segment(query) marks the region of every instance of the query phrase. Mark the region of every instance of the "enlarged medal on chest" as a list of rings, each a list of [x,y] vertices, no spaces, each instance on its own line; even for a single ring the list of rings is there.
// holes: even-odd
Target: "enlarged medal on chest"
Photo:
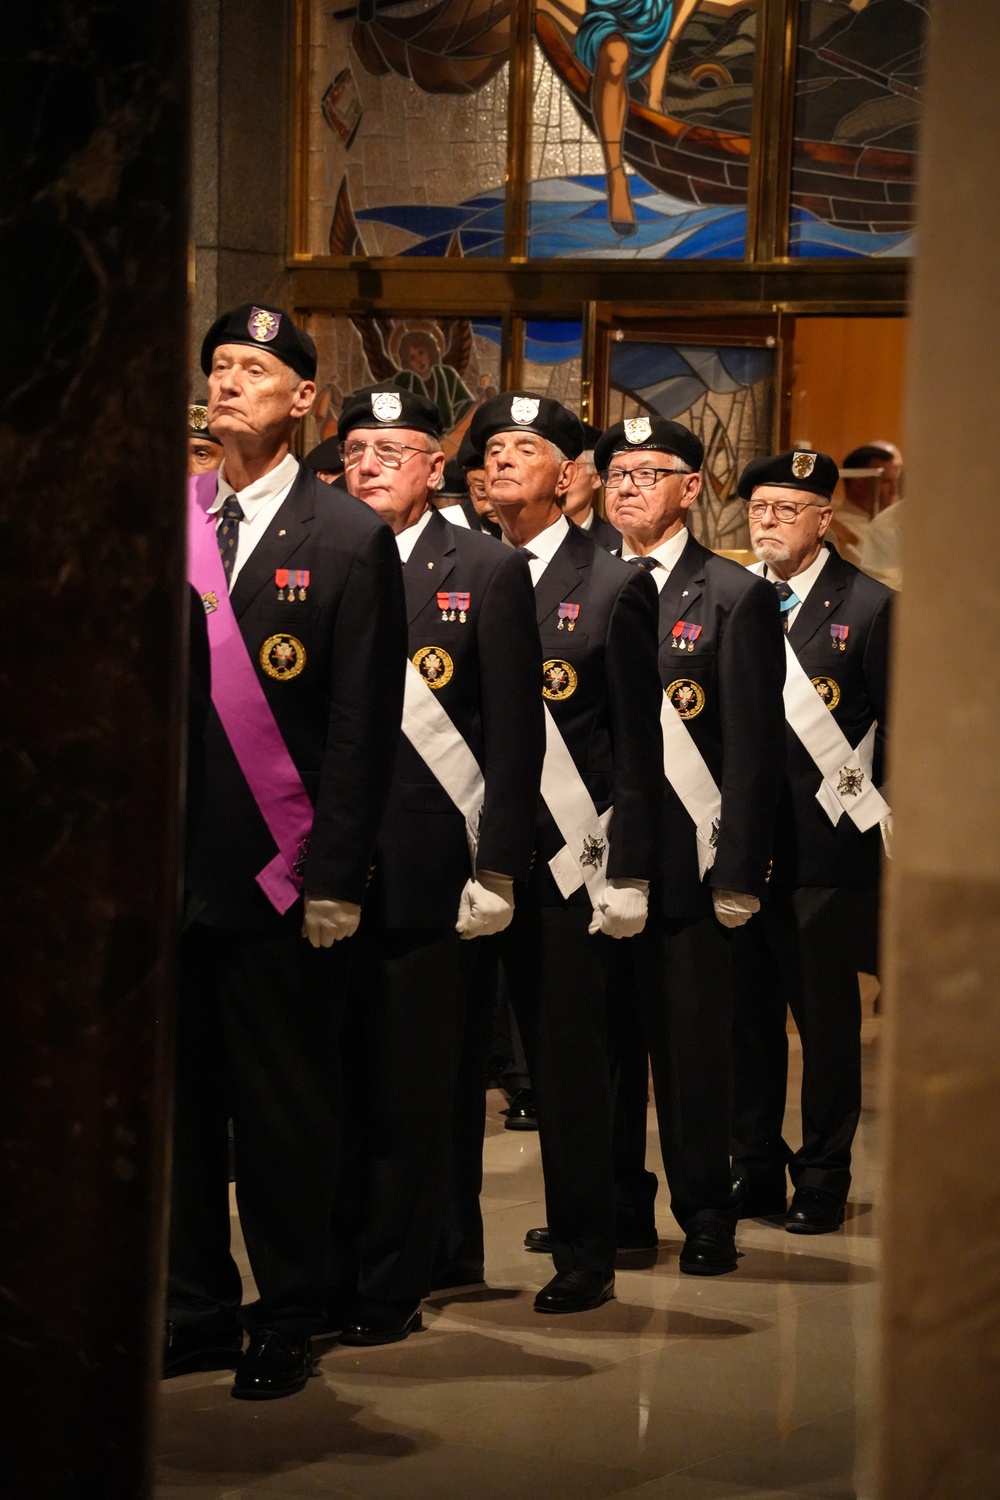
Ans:
[[[825,705],[832,711],[840,703],[841,693],[839,685],[832,677],[825,673],[811,679],[812,684]]]
[[[427,646],[418,649],[412,658],[413,664],[429,687],[436,691],[445,686],[452,678],[454,671],[454,661],[447,651],[437,646]]]
[[[282,633],[271,636],[263,642],[259,652],[259,662],[262,669],[268,676],[277,681],[285,681],[297,677],[304,669],[306,662],[306,651],[302,642],[293,635]]]
[[[544,698],[550,701],[561,701],[573,695],[578,685],[578,674],[571,664],[562,659],[549,659],[543,663],[542,693]]]
[[[680,717],[685,720],[692,719],[700,713],[705,705],[705,694],[700,684],[689,678],[680,678],[669,684],[665,691],[666,696]]]

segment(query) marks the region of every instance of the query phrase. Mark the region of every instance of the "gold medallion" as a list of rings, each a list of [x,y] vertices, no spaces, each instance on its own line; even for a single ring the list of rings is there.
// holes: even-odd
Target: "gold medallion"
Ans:
[[[817,458],[816,453],[804,452],[797,452],[792,459],[792,470],[795,477],[801,480],[810,477],[814,470]]]
[[[306,663],[306,651],[302,642],[292,635],[284,634],[277,634],[269,637],[260,648],[259,655],[260,666],[267,675],[278,681],[286,681],[298,676],[303,670]]]
[[[454,670],[454,663],[449,653],[442,648],[435,646],[427,646],[418,649],[411,661],[430,688],[437,691],[451,680]]]
[[[542,689],[543,697],[551,701],[561,701],[571,696],[577,688],[578,678],[576,671],[569,663],[561,659],[551,659],[543,662],[543,678]]]
[[[688,678],[674,680],[665,690],[666,696],[682,719],[687,720],[697,716],[705,706],[705,692],[698,683]]]
[[[838,683],[831,677],[825,674],[811,679],[812,684],[829,710],[834,710],[840,701],[841,693]]]

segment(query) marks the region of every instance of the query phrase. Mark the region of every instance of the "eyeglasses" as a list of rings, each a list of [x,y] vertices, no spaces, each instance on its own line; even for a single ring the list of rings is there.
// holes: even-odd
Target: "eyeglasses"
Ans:
[[[751,501],[746,503],[746,509],[749,520],[759,520],[764,518],[768,509],[772,509],[776,522],[788,524],[795,522],[802,511],[808,508],[827,508],[822,504],[815,502],[796,503],[784,501]]]
[[[398,469],[407,461],[405,454],[410,453],[427,453],[428,450],[405,444],[384,440],[376,440],[372,442],[348,442],[342,451],[345,468],[349,469],[357,466],[362,460],[368,448],[371,448],[376,458],[383,467]]]
[[[600,478],[607,489],[618,489],[626,478],[630,479],[634,485],[643,489],[653,487],[664,475],[688,475],[690,470],[675,468],[637,468],[629,470],[614,469],[606,471]]]

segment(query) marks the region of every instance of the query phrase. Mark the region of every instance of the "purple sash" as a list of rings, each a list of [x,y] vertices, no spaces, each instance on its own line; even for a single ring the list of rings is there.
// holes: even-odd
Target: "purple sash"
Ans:
[[[313,806],[279,730],[241,634],[232,606],[216,535],[217,517],[206,514],[218,494],[216,472],[195,477],[189,482],[188,579],[202,598],[213,595],[214,605],[207,613],[212,679],[211,698],[252,795],[279,850],[255,878],[277,912],[284,914],[299,896],[302,876],[295,869],[313,822]]]

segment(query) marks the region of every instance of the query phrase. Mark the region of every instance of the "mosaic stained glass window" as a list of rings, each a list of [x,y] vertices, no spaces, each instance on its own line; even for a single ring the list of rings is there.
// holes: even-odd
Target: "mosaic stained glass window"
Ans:
[[[744,257],[757,6],[750,0],[574,0],[537,0],[528,252],[532,257],[739,258]]]
[[[907,256],[912,254],[918,139],[930,0],[800,0],[789,243],[790,254],[801,257]]]
[[[715,549],[736,549],[750,546],[745,512],[735,490],[739,475],[750,458],[772,451],[777,367],[777,348],[687,345],[622,340],[611,345],[608,423],[651,412],[682,423],[698,434],[705,446],[702,492],[688,519],[690,528],[701,543]]]
[[[315,255],[502,255],[503,249],[507,123],[508,0],[404,0],[394,5],[365,0],[339,8],[325,0],[311,0],[310,29],[308,172],[308,253]]]
[[[476,403],[497,392],[500,382],[500,320],[455,318],[349,316],[341,314],[312,314],[308,324],[318,351],[317,399],[307,425],[306,446],[334,434],[345,397],[358,388],[376,382],[391,381],[403,388],[425,394],[437,403],[445,422],[446,437],[443,445],[449,455],[456,451]]]

